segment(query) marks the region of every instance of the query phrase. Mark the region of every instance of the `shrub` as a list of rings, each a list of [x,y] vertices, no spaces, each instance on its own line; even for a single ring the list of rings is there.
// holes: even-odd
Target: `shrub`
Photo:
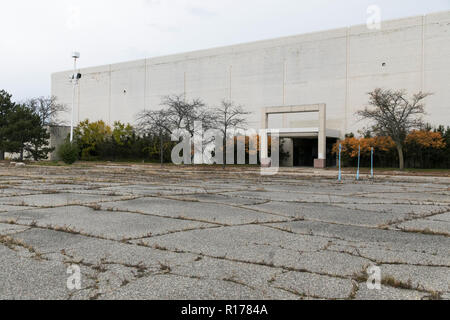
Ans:
[[[353,134],[347,134],[345,140],[336,143],[333,147],[332,152],[335,156],[339,149],[339,144],[342,144],[342,160],[344,165],[355,166],[357,165],[359,146],[361,147],[361,166],[370,166],[371,148],[374,148],[376,163],[380,166],[385,166],[389,167],[394,166],[397,161],[397,156],[395,152],[395,145],[393,141],[390,137],[381,136],[361,138],[355,138]]]
[[[101,158],[98,152],[99,146],[107,142],[111,137],[112,132],[111,127],[101,120],[96,122],[89,122],[89,120],[85,120],[78,125],[74,130],[74,139],[79,147],[81,152],[81,160],[97,160]]]
[[[449,159],[450,151],[450,128],[445,129],[442,125],[433,131],[431,127],[421,130],[412,130],[405,139],[404,144],[405,166],[412,168],[450,168],[450,163]],[[373,137],[368,136],[364,138],[355,138],[353,134],[348,134],[345,139],[337,143],[333,146],[333,154],[337,154],[340,143],[342,147],[342,158],[344,165],[357,166],[357,161],[359,146],[361,147],[361,166],[370,166],[370,151],[373,146],[375,153],[375,162],[378,166],[385,167],[393,167],[397,161],[397,155],[395,151],[395,144],[390,137],[377,136]]]
[[[406,144],[421,148],[443,149],[447,146],[442,135],[441,132],[434,132],[426,130],[414,130],[406,137]]]
[[[77,145],[68,141],[67,141],[58,147],[58,154],[59,158],[67,164],[73,164],[78,158],[79,150]]]

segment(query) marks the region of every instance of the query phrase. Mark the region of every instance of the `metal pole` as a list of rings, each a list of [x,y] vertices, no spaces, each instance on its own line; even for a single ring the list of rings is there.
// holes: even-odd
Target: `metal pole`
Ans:
[[[371,151],[371,177],[373,180],[374,176],[374,149],[372,146]]]
[[[339,164],[339,154],[340,153],[336,152],[336,168],[338,168]]]
[[[74,141],[73,140],[73,135],[74,117],[74,111],[75,99],[76,81],[77,83],[76,74],[76,64],[77,58],[74,58],[74,66],[72,82],[73,86],[72,97],[72,101],[71,120],[70,138],[70,142]]]
[[[360,159],[361,149],[359,145],[358,158],[358,164],[357,173],[356,180],[359,180],[360,176]]]
[[[342,181],[341,163],[341,156],[342,146],[343,145],[339,144],[339,172],[338,181]]]
[[[163,135],[161,131],[160,132],[160,157],[161,167],[163,167],[164,159],[163,148],[164,150],[163,145]]]

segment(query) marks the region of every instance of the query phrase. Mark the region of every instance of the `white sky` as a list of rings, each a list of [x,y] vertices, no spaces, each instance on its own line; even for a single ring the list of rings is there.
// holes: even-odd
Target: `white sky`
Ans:
[[[382,20],[418,15],[450,9],[450,0],[251,0],[59,0],[2,0],[0,11],[0,88],[12,93],[15,100],[22,100],[30,97],[50,94],[50,73],[70,69],[72,65],[71,52],[75,49],[81,52],[80,66],[84,67],[111,63],[253,41],[366,23],[368,5],[380,6]]]

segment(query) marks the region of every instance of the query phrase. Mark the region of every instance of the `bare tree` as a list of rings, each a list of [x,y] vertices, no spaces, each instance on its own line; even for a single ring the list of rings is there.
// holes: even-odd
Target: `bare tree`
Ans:
[[[419,128],[423,126],[422,116],[425,115],[425,107],[423,100],[431,94],[421,92],[414,94],[409,101],[405,90],[385,90],[378,88],[369,94],[370,98],[369,102],[371,107],[367,107],[363,110],[356,112],[363,119],[370,119],[373,123],[372,131],[377,134],[390,136],[396,145],[399,158],[399,166],[402,171],[404,168],[404,155],[403,151],[405,140],[408,134],[412,129]]]
[[[57,99],[54,95],[50,97],[40,97],[31,99],[25,102],[25,105],[39,115],[43,126],[55,126],[60,125],[65,123],[59,118],[61,113],[69,111],[66,105],[57,103]]]
[[[185,99],[184,95],[171,95],[163,98],[162,101],[161,106],[165,109],[169,125],[172,129],[183,129],[190,133],[193,137],[195,130],[194,122],[201,121],[204,129],[209,129],[214,121],[212,114],[207,108],[204,102],[198,98],[190,100]]]
[[[145,110],[139,113],[137,117],[138,128],[142,132],[149,132],[160,136],[161,148],[161,154],[163,149],[163,138],[165,134],[171,134],[176,130],[186,130],[192,138],[196,132],[195,122],[201,122],[203,131],[213,128],[218,123],[217,118],[218,114],[216,111],[208,109],[204,102],[200,99],[187,100],[184,95],[170,95],[163,97],[161,104],[162,109],[158,110]],[[228,115],[227,120],[227,127],[234,124],[233,115],[230,120]],[[212,141],[203,141],[203,145],[206,145]],[[160,160],[162,164],[163,159]],[[235,110],[231,108],[230,110]]]
[[[171,134],[173,130],[173,127],[168,116],[168,111],[164,110],[155,110],[157,111],[149,110],[144,110],[139,113],[137,117],[138,129],[140,132],[149,134],[158,135],[160,139],[160,158],[161,166],[163,166],[164,160],[164,134]]]
[[[245,116],[251,113],[245,111],[241,106],[235,104],[231,101],[223,100],[221,103],[220,107],[216,108],[213,115],[214,123],[214,127],[222,132],[223,138],[223,169],[226,165],[226,156],[227,136],[230,130],[235,129],[243,129],[247,122]]]

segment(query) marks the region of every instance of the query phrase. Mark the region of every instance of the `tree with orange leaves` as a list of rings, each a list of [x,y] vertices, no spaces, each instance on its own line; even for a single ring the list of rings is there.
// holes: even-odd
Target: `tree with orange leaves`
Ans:
[[[416,145],[423,148],[442,149],[446,147],[446,143],[445,143],[441,133],[439,132],[435,132],[423,130],[414,130],[406,137],[406,144],[411,145]]]
[[[414,168],[418,165],[421,167],[437,167],[441,161],[446,147],[446,143],[441,132],[437,131],[434,132],[430,130],[414,130],[406,137],[405,142],[406,154],[409,156],[411,164]]]
[[[369,93],[370,98],[369,103],[371,106],[357,112],[361,119],[371,120],[373,124],[372,131],[383,136],[390,136],[395,143],[398,155],[400,171],[404,169],[404,150],[405,139],[412,129],[422,128],[423,124],[422,117],[425,113],[424,99],[430,95],[429,93],[420,92],[413,95],[411,99],[407,98],[405,90],[394,91],[378,88]]]
[[[343,145],[342,146],[342,153],[350,158],[355,158],[358,156],[359,146],[361,146],[361,155],[370,155],[372,147],[375,150],[380,151],[387,152],[391,150],[395,147],[393,140],[389,137],[381,137],[361,138],[349,137],[337,143],[333,147],[333,154],[337,154],[339,148],[339,144]]]

